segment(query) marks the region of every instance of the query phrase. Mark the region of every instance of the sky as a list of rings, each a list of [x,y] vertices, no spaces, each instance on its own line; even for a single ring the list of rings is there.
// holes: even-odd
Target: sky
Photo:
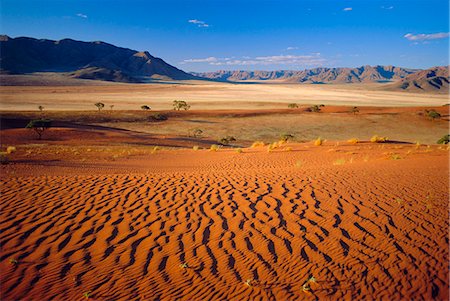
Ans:
[[[67,38],[84,41],[103,41],[118,46],[140,51],[146,51],[185,71],[200,72],[222,70],[300,70],[318,67],[356,67],[366,65],[388,65],[425,69],[433,66],[449,64],[449,0],[313,0],[309,1],[289,0],[144,0],[0,0],[0,33],[13,37],[23,36],[56,40]]]

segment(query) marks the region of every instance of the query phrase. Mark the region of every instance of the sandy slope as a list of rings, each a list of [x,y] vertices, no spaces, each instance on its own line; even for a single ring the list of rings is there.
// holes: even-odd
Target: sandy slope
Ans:
[[[101,164],[96,160],[75,164],[78,159],[69,156],[53,165],[34,160],[2,166],[0,222],[0,241],[2,246],[0,259],[2,300],[33,299],[80,300],[84,292],[91,290],[93,300],[267,300],[362,299],[371,300],[448,299],[448,197],[448,150],[407,145],[330,145],[320,147],[303,144],[293,145],[293,150],[268,153],[265,148],[247,149],[241,154],[226,149],[218,152],[184,150],[168,151]],[[317,280],[310,293],[302,292],[302,285],[311,273]],[[401,160],[392,160],[392,154],[398,154]],[[10,258],[17,259],[17,264],[7,263]],[[188,268],[180,268],[181,263],[188,263]],[[243,283],[252,278],[250,287]]]

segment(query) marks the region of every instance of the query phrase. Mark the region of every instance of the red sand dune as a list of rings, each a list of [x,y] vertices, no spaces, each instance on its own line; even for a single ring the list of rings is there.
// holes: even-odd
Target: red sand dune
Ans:
[[[41,160],[1,166],[0,242],[1,294],[1,300],[81,300],[84,292],[91,291],[92,300],[315,300],[373,300],[447,300],[449,296],[448,208],[449,190],[448,150],[407,145],[377,145],[371,144],[316,147],[298,143],[291,152],[278,150],[268,154],[266,148],[246,149],[240,154],[230,150],[216,152],[185,150],[166,150],[153,154],[104,164],[94,160],[75,165],[68,156],[52,166]],[[311,274],[317,279],[309,292],[302,292],[302,286]],[[389,159],[393,153],[399,154],[400,160]],[[243,282],[251,278],[249,287]]]

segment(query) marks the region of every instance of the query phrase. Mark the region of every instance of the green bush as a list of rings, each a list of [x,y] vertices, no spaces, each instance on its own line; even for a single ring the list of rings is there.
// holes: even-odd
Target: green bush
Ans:
[[[448,134],[446,135],[445,135],[437,141],[437,144],[448,144],[450,139],[450,135]]]

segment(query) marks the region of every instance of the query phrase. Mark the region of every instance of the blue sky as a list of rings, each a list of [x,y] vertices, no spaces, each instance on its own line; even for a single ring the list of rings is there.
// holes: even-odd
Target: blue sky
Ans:
[[[25,36],[58,40],[65,38],[87,41],[103,41],[119,46],[141,51],[145,50],[186,71],[245,70],[300,70],[319,66],[332,67],[354,67],[364,65],[391,65],[415,68],[427,68],[432,66],[449,64],[449,0],[398,1],[364,0],[354,1],[338,0],[286,1],[266,0],[176,0],[117,1],[95,0],[0,0],[1,21],[0,32],[12,37]]]

